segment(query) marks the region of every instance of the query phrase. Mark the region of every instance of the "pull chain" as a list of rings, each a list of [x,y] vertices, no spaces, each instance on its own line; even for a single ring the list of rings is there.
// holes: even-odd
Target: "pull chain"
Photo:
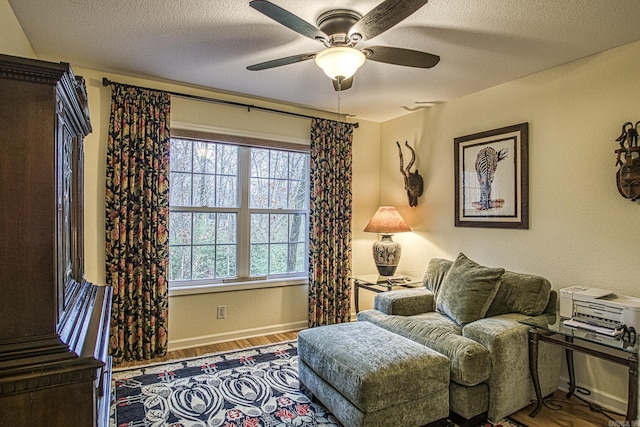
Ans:
[[[338,78],[338,89],[337,94],[338,92],[337,103],[337,115],[335,131],[334,137],[336,141],[338,140],[339,128],[341,125],[340,119],[341,97],[341,90],[342,78]]]

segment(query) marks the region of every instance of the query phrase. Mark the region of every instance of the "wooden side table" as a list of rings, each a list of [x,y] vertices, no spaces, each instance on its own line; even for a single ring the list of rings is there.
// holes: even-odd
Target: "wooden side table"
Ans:
[[[380,293],[390,291],[396,289],[409,288],[413,288],[422,286],[422,281],[420,280],[408,278],[403,282],[394,282],[383,276],[380,276],[376,274],[371,274],[367,275],[362,275],[350,276],[350,278],[354,284],[354,300],[357,314],[359,311],[359,293],[361,288],[375,293]]]

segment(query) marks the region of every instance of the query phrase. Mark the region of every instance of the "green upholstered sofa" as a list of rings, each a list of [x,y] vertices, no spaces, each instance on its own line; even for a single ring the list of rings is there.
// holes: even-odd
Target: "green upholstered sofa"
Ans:
[[[421,288],[385,292],[375,296],[374,309],[358,312],[358,321],[367,321],[424,345],[448,357],[450,361],[450,379],[449,395],[451,416],[460,424],[474,424],[487,419],[494,422],[527,406],[535,396],[529,371],[528,352],[528,327],[518,320],[544,313],[556,313],[557,295],[548,280],[542,277],[481,266],[460,253],[455,261],[435,258],[429,262]],[[545,396],[558,389],[562,353],[559,347],[540,342],[538,358],[541,388]]]

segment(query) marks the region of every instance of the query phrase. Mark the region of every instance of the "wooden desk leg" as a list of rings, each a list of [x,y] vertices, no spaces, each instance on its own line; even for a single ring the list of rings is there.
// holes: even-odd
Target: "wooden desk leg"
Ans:
[[[356,314],[359,312],[359,290],[360,288],[358,280],[354,280],[354,298]]]
[[[637,400],[638,398],[638,356],[635,354],[629,358],[629,368],[628,379],[629,383],[628,394],[628,403],[626,419],[629,425],[633,425],[637,418],[638,404]]]
[[[539,381],[538,368],[538,354],[539,332],[533,328],[531,328],[528,333],[529,339],[529,358],[530,372],[536,396],[536,407],[529,415],[530,417],[534,417],[539,413],[542,408],[542,395]]]
[[[574,394],[576,389],[575,382],[575,375],[573,359],[573,350],[567,348],[565,351],[566,361],[568,370],[569,380],[569,388],[565,398],[570,398]],[[573,337],[565,336],[565,341],[573,344]]]

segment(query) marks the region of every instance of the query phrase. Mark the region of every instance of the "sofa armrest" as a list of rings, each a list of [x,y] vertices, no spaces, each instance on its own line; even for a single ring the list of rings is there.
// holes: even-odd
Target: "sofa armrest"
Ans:
[[[558,310],[558,292],[552,289],[550,292],[549,300],[547,305],[543,313],[544,314],[549,314],[556,313]]]
[[[528,343],[528,326],[518,322],[529,316],[513,313],[481,319],[466,325],[463,329],[463,336],[470,338],[487,348],[491,355],[491,373],[488,380],[490,395],[490,404],[488,418],[495,421],[528,405],[533,395],[533,388],[529,370]],[[544,396],[556,390],[560,374],[561,358],[561,348],[540,343],[538,363],[540,375],[540,382]]]
[[[374,299],[374,309],[390,315],[410,316],[433,311],[435,307],[434,294],[429,290],[423,287],[410,289],[390,291],[377,294]]]

